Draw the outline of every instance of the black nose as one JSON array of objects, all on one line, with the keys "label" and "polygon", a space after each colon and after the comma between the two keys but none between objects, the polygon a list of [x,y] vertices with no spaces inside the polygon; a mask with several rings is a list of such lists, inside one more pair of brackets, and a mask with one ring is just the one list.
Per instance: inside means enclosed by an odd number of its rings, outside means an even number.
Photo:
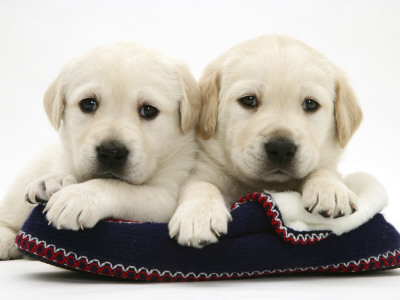
[{"label": "black nose", "polygon": [[283,164],[287,163],[291,161],[295,155],[296,151],[296,147],[293,142],[287,139],[281,138],[277,138],[271,140],[265,144],[265,150],[269,159],[274,162],[279,164]]},{"label": "black nose", "polygon": [[96,148],[98,161],[105,166],[110,167],[120,167],[125,164],[129,153],[128,149],[122,144],[118,142],[113,141],[109,141],[101,144]]}]

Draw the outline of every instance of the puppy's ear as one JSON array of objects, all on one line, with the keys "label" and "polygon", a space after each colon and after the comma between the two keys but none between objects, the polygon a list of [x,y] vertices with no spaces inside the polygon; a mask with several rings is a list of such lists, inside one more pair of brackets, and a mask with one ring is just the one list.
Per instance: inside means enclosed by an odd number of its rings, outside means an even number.
[{"label": "puppy's ear", "polygon": [[350,139],[359,126],[362,120],[363,116],[362,112],[357,99],[353,91],[344,75],[340,73],[337,78],[336,89],[335,113],[337,132],[339,144],[341,148],[344,148],[348,143]]},{"label": "puppy's ear", "polygon": [[61,121],[63,116],[64,106],[63,81],[63,71],[50,85],[45,93],[43,100],[44,107],[49,120],[55,129],[58,131],[61,125]]},{"label": "puppy's ear", "polygon": [[219,97],[219,73],[214,65],[210,65],[212,66],[207,67],[204,73],[199,82],[200,90],[201,94],[202,108],[200,116],[200,120],[198,129],[198,133],[200,137],[204,139],[208,139],[214,135],[216,129],[218,113]]},{"label": "puppy's ear", "polygon": [[180,104],[181,126],[182,132],[186,133],[196,126],[198,123],[201,108],[200,93],[198,85],[196,81],[185,64],[179,62],[177,66],[177,71],[181,84],[183,87],[183,97]]}]

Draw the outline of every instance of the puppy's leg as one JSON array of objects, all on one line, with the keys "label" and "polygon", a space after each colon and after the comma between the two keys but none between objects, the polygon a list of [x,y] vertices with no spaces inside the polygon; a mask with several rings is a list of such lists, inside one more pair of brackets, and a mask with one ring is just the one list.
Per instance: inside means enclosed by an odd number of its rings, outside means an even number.
[{"label": "puppy's leg", "polygon": [[46,175],[37,179],[30,183],[27,189],[25,196],[26,201],[32,204],[37,204],[47,202],[51,197],[55,193],[65,187],[69,185],[77,183],[76,179],[71,175]]},{"label": "puppy's leg", "polygon": [[302,199],[306,210],[310,212],[310,213],[319,214],[327,218],[333,217],[335,218],[344,216],[353,213],[357,210],[357,197],[354,192],[349,189],[340,179],[336,172],[328,170],[321,169],[310,174],[305,181],[302,188]]},{"label": "puppy's leg", "polygon": [[117,218],[131,220],[155,222],[168,222],[176,208],[179,187],[172,179],[163,186],[150,185],[133,185],[119,180],[109,179],[94,179],[85,182],[68,186],[53,195],[46,206],[47,218],[52,225],[59,229],[65,229],[76,230],[94,227],[98,221],[107,218]]},{"label": "puppy's leg", "polygon": [[11,185],[8,191],[0,204],[0,260],[13,259],[19,258],[21,257],[15,245],[15,239],[18,232],[34,206],[25,202],[24,199],[24,195],[27,185],[34,177],[33,177],[36,173],[34,169],[28,168],[26,172],[22,172]]},{"label": "puppy's leg", "polygon": [[16,180],[12,185],[0,205],[0,260],[15,259],[22,257],[15,245],[15,238],[23,223],[29,215],[33,206],[24,202],[24,191],[27,185]]},{"label": "puppy's leg", "polygon": [[224,198],[218,188],[209,183],[198,181],[199,182],[192,181],[185,186],[182,190],[179,201],[179,205],[169,224],[169,230],[170,236],[176,238],[179,244],[186,246],[191,246],[199,248],[211,243],[216,243],[220,236],[227,233],[228,222],[232,219],[225,203]]},{"label": "puppy's leg", "polygon": [[0,260],[13,259],[21,257],[14,244],[16,235],[29,215],[34,206],[25,202],[25,192],[29,183],[37,178],[46,174],[52,171],[55,165],[54,163],[59,154],[59,145],[52,145],[44,150],[28,164],[28,165],[16,178],[9,188],[3,199],[0,203]]},{"label": "puppy's leg", "polygon": [[17,259],[22,257],[23,256],[19,253],[17,248],[15,244],[16,234],[15,230],[12,229],[6,226],[0,226],[0,260],[4,260]]}]

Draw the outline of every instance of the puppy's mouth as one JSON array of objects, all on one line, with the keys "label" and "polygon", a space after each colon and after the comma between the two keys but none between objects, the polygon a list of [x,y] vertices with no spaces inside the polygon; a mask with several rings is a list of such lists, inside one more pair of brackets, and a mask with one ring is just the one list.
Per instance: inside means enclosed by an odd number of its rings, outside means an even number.
[{"label": "puppy's mouth", "polygon": [[112,173],[106,173],[101,175],[100,174],[100,178],[111,179],[119,179],[121,178]]},{"label": "puppy's mouth", "polygon": [[285,175],[290,176],[290,175],[287,171],[280,169],[276,169],[269,172],[270,175]]},{"label": "puppy's mouth", "polygon": [[144,181],[142,181],[134,177],[130,176],[127,174],[111,171],[105,171],[107,172],[103,172],[95,174],[92,178],[103,179],[113,180],[117,180],[123,182],[133,185],[139,185],[144,183]]},{"label": "puppy's mouth", "polygon": [[278,168],[276,169],[274,169],[270,171],[268,171],[266,175],[269,176],[284,176],[293,177],[293,175],[288,171],[284,169]]},{"label": "puppy's mouth", "polygon": [[104,172],[106,173],[99,174],[95,177],[97,178],[106,179],[113,179],[122,181],[126,181],[122,176],[118,175],[113,172]]}]

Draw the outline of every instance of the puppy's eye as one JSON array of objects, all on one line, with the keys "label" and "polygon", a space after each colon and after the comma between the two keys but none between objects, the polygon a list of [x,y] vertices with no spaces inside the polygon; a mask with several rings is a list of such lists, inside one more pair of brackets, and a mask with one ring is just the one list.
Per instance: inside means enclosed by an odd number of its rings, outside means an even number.
[{"label": "puppy's eye", "polygon": [[254,108],[258,106],[258,101],[256,96],[250,95],[249,96],[245,96],[240,98],[239,101],[243,106],[250,108]]},{"label": "puppy's eye", "polygon": [[318,102],[314,100],[310,99],[305,99],[303,103],[303,110],[307,111],[308,112],[312,112],[316,111],[319,107],[320,106]]},{"label": "puppy's eye", "polygon": [[86,98],[80,101],[80,106],[81,110],[85,113],[91,113],[96,111],[98,107],[98,103],[96,99],[90,98]]},{"label": "puppy's eye", "polygon": [[140,109],[140,113],[141,117],[148,119],[152,119],[156,117],[158,115],[159,111],[158,109],[150,105],[143,105]]}]

